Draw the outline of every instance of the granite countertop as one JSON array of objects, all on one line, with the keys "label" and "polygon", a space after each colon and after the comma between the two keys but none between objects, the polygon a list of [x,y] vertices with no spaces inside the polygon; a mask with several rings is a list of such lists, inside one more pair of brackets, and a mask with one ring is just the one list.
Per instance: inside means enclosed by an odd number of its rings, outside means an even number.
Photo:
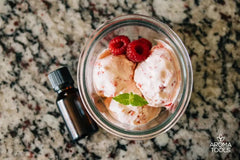
[{"label": "granite countertop", "polygon": [[[167,0],[163,1],[151,0],[118,1],[114,0],[93,1],[83,0],[0,0],[0,90],[0,159],[109,159],[190,159],[240,159],[240,153],[240,27],[240,2],[236,0],[213,0],[209,1],[189,0]],[[70,142],[66,128],[55,104],[55,100],[57,96],[51,88],[47,78],[49,72],[61,66],[67,66],[76,82],[76,72],[79,55],[87,38],[95,28],[108,19],[121,15],[126,15],[136,13],[155,17],[161,21],[168,24],[180,37],[188,50],[192,63],[194,75],[194,84],[192,96],[187,110],[176,125],[169,131],[150,140],[140,141],[129,141],[114,136],[101,129],[93,135],[80,140],[75,144]],[[219,150],[219,145],[214,146],[214,142],[222,142],[227,144],[227,150]]]}]

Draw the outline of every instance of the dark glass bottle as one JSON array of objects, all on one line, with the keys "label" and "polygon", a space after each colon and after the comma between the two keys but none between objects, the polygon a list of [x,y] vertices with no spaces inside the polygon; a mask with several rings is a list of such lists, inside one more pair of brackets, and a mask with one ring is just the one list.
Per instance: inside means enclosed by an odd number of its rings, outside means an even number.
[{"label": "dark glass bottle", "polygon": [[64,120],[70,134],[72,140],[76,140],[85,136],[93,133],[97,131],[98,129],[96,123],[92,120],[83,106],[83,105],[80,98],[78,90],[74,87],[74,82],[70,74],[70,73],[66,67],[62,67],[62,68],[56,70],[50,73],[48,76],[54,90],[58,93],[58,97],[57,98],[56,103],[61,114]]}]

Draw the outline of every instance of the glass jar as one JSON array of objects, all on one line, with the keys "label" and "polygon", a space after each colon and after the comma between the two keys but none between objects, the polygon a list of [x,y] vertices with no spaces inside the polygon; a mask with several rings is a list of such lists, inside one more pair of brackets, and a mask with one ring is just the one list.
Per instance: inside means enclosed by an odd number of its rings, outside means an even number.
[{"label": "glass jar", "polygon": [[[149,139],[167,131],[179,120],[188,105],[191,95],[193,83],[193,76],[191,62],[187,51],[184,45],[178,36],[165,24],[151,17],[140,15],[128,15],[117,17],[103,24],[96,29],[89,38],[79,58],[77,78],[78,87],[84,106],[90,115],[97,123],[100,126],[107,131],[117,136],[127,139],[136,140]],[[173,104],[176,108],[172,111],[166,110],[162,110],[156,118],[148,123],[147,124],[134,127],[122,123],[116,120],[111,116],[98,95],[97,95],[93,86],[93,69],[96,59],[101,52],[108,47],[109,41],[117,35],[127,35],[132,40],[142,37],[152,41],[156,40],[161,40],[171,46],[179,62],[181,73],[181,79],[180,90],[176,99]]]}]

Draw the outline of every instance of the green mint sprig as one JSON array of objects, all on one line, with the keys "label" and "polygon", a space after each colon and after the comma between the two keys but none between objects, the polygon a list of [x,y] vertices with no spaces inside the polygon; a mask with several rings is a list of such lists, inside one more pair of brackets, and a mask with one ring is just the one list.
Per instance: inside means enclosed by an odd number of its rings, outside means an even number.
[{"label": "green mint sprig", "polygon": [[140,106],[143,106],[149,103],[142,97],[136,94],[133,94],[132,92],[130,93],[124,93],[114,97],[113,99],[118,102],[124,105]]}]

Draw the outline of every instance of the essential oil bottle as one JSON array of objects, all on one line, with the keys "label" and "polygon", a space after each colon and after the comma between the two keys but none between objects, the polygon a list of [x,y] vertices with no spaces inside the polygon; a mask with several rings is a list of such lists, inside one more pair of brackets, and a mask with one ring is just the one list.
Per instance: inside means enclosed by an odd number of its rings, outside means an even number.
[{"label": "essential oil bottle", "polygon": [[88,114],[83,105],[80,98],[78,90],[74,87],[74,82],[67,67],[62,67],[50,73],[49,73],[48,77],[54,91],[58,93],[58,96],[56,102],[58,108],[64,120],[70,134],[72,140],[76,140],[93,133],[97,131],[98,129],[97,125],[96,124],[91,118]]}]

